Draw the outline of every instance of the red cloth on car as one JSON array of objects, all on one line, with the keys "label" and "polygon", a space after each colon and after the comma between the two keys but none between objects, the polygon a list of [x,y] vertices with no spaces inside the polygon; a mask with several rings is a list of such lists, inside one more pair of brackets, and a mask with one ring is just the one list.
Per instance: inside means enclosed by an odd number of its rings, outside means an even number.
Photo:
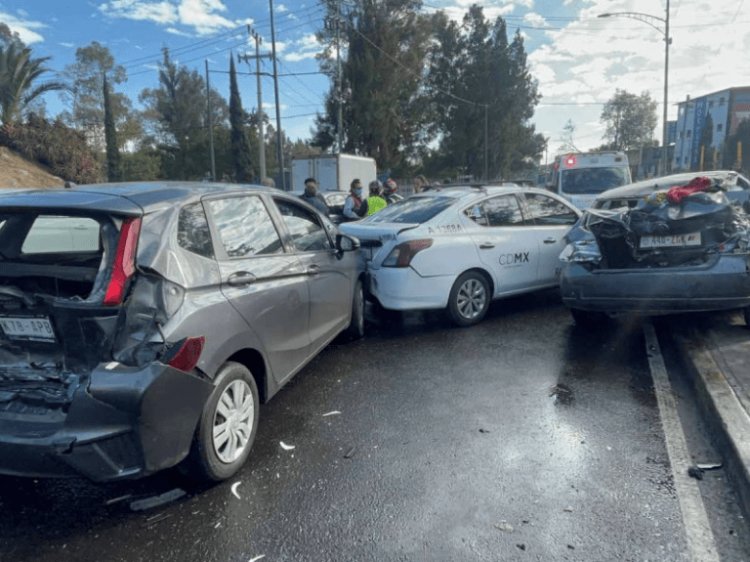
[{"label": "red cloth on car", "polygon": [[676,186],[669,189],[667,193],[667,198],[670,203],[674,204],[678,204],[686,197],[694,193],[707,191],[713,182],[707,177],[696,177],[686,185],[682,186]]}]

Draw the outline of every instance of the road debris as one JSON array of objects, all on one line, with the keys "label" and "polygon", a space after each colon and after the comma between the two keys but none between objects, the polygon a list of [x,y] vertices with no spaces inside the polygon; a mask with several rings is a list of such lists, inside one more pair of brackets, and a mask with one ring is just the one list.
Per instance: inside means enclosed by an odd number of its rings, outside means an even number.
[{"label": "road debris", "polygon": [[265,555],[260,555],[250,559],[248,562],[257,562],[257,561],[262,559],[265,558]]},{"label": "road debris", "polygon": [[350,459],[355,455],[356,451],[356,447],[352,447],[344,454],[343,458],[348,459]]},{"label": "road debris", "polygon": [[567,548],[571,550],[575,550],[575,546],[570,544],[569,545],[568,543]]},{"label": "road debris", "polygon": [[237,482],[233,483],[231,487],[231,492],[237,499],[241,500],[241,498],[237,490],[240,485],[241,485],[241,480]]},{"label": "road debris", "polygon": [[172,514],[164,512],[163,512],[156,515],[150,517],[146,519],[147,524],[151,524],[159,522],[171,517]]},{"label": "road debris", "polygon": [[689,467],[687,472],[689,476],[693,478],[698,480],[702,480],[703,478],[704,472],[702,469],[695,465]]},{"label": "road debris", "polygon": [[132,494],[128,494],[120,496],[107,500],[105,503],[107,506],[122,502],[132,497]]},{"label": "road debris", "polygon": [[503,520],[503,521],[499,522],[494,525],[498,530],[505,532],[509,532],[509,533],[514,531],[514,527],[510,524]]},{"label": "road debris", "polygon": [[723,464],[721,463],[697,463],[696,466],[700,469],[704,471],[717,470],[723,468]]},{"label": "road debris", "polygon": [[185,491],[179,488],[174,489],[159,495],[137,500],[130,503],[130,509],[134,511],[143,511],[164,505],[170,503],[179,499],[186,495]]},{"label": "road debris", "polygon": [[327,417],[341,414],[341,412],[337,410],[336,410],[325,413],[325,414],[322,415],[322,417]]},{"label": "road debris", "polygon": [[574,397],[573,392],[568,386],[562,383],[560,383],[550,388],[549,396],[552,397],[555,404],[569,405],[574,401]]},{"label": "road debris", "polygon": [[526,545],[523,543],[517,543],[515,546],[520,550],[525,551],[526,549]]},{"label": "road debris", "polygon": [[482,428],[481,429],[480,427],[479,432],[485,434],[487,433],[490,433],[490,431],[486,429]]},{"label": "road debris", "polygon": [[563,509],[564,512],[572,513],[574,511],[572,507],[568,506]]},{"label": "road debris", "polygon": [[688,475],[693,478],[699,480],[703,480],[704,472],[708,471],[717,470],[723,468],[722,463],[697,463],[688,468]]},{"label": "road debris", "polygon": [[295,446],[286,444],[282,441],[280,441],[280,446],[281,446],[283,450],[287,451],[294,450],[295,448]]}]

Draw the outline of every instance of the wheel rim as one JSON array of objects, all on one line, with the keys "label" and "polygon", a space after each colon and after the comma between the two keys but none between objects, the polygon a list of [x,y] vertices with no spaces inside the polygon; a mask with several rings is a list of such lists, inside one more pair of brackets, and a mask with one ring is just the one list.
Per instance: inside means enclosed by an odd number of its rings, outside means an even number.
[{"label": "wheel rim", "polygon": [[473,320],[482,314],[487,302],[487,294],[485,286],[478,280],[473,278],[465,281],[460,287],[457,294],[457,309],[462,318],[469,320]]},{"label": "wheel rim", "polygon": [[218,458],[225,463],[232,463],[242,456],[247,448],[253,430],[255,407],[253,395],[249,385],[243,380],[235,380],[224,389],[217,403],[214,419],[212,434],[213,447]]}]

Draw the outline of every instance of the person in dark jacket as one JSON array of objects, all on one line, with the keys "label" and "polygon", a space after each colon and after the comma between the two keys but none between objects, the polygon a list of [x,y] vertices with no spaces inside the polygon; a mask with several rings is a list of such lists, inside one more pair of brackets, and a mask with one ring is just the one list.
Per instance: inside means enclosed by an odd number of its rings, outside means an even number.
[{"label": "person in dark jacket", "polygon": [[363,188],[360,179],[356,179],[351,182],[350,189],[350,193],[345,202],[343,213],[345,220],[352,221],[358,220],[367,214],[367,207],[366,200],[362,199]]},{"label": "person in dark jacket", "polygon": [[306,179],[304,183],[305,186],[304,193],[299,197],[304,201],[314,207],[319,211],[326,216],[329,216],[329,210],[324,198],[318,191],[317,181],[312,177]]},{"label": "person in dark jacket", "polygon": [[384,185],[383,191],[381,195],[386,201],[390,205],[399,201],[403,199],[401,195],[397,193],[398,189],[398,184],[393,178],[388,178]]}]

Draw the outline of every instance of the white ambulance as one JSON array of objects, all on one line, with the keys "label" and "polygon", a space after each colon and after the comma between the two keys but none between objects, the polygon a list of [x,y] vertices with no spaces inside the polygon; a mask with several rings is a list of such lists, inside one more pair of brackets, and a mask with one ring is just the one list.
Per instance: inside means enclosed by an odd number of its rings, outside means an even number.
[{"label": "white ambulance", "polygon": [[571,153],[556,157],[547,186],[549,190],[569,200],[572,204],[581,209],[585,209],[591,206],[597,195],[607,190],[632,183],[628,159],[624,152],[614,151],[601,151],[603,152]]}]

